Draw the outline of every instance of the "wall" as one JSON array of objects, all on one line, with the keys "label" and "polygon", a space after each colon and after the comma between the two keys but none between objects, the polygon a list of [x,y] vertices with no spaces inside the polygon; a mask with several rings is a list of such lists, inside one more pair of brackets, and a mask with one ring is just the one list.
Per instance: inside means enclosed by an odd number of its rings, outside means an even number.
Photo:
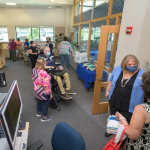
[{"label": "wall", "polygon": [[[7,8],[1,8],[0,11],[0,26],[7,26],[8,30],[8,34],[9,38],[16,37],[15,32],[15,26],[47,26],[62,27],[69,26],[71,17],[70,14],[71,14],[71,10],[70,8],[62,9],[19,9],[11,8],[13,9]],[[67,29],[68,31],[68,28]]]},{"label": "wall", "polygon": [[[120,65],[121,62],[124,56],[128,54],[133,54],[137,56],[140,62],[141,66],[144,70],[148,70],[147,65],[147,59],[150,59],[150,43],[149,39],[150,31],[149,25],[150,27],[150,1],[148,0],[139,0],[137,3],[137,0],[125,0],[124,8],[123,13],[122,19],[120,32],[119,36],[118,47],[117,51],[116,58],[115,66]],[[133,26],[133,30],[132,35],[126,35],[125,32],[127,26]]]}]

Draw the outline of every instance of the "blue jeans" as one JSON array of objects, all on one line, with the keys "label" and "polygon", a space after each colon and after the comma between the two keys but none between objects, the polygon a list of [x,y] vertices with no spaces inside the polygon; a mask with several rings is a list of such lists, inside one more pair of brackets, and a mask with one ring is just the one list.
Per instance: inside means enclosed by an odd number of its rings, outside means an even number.
[{"label": "blue jeans", "polygon": [[61,64],[64,68],[64,60],[66,63],[66,68],[70,69],[69,68],[69,55],[60,55],[61,63]]},{"label": "blue jeans", "polygon": [[37,103],[37,110],[38,112],[42,112],[42,116],[47,116],[47,114],[49,106],[50,100],[50,95],[48,99],[47,97],[47,100],[39,100],[38,98]]}]

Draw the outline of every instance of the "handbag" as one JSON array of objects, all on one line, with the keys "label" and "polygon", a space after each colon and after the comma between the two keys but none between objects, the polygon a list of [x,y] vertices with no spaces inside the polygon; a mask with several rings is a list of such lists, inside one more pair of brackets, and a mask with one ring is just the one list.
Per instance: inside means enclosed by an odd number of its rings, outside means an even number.
[{"label": "handbag", "polygon": [[125,132],[127,128],[127,127],[123,130],[122,135],[120,141],[118,144],[115,144],[115,139],[116,135],[114,135],[112,139],[107,143],[103,149],[104,150],[123,150],[124,144],[123,139]]}]

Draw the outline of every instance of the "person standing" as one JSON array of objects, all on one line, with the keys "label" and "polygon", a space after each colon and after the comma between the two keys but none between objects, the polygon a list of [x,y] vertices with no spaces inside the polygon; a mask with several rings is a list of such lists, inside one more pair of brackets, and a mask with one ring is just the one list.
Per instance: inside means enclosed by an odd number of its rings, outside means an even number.
[{"label": "person standing", "polygon": [[52,53],[53,49],[53,44],[51,42],[51,38],[47,37],[46,40],[47,42],[46,47],[47,45],[50,49],[51,55],[54,53]]},{"label": "person standing", "polygon": [[12,62],[11,52],[10,51],[10,47],[11,39],[9,39],[8,48],[10,55],[10,59]]},{"label": "person standing", "polygon": [[10,49],[12,60],[13,63],[18,63],[16,57],[16,43],[14,38],[12,38],[12,40],[10,44]]},{"label": "person standing", "polygon": [[142,77],[142,88],[145,96],[147,100],[148,101],[144,103],[136,106],[133,113],[130,124],[127,122],[125,118],[121,113],[117,112],[116,115],[117,119],[120,120],[121,124],[124,126],[125,126],[129,125],[126,130],[125,133],[127,137],[124,145],[123,150],[149,150],[150,148],[150,72],[145,72]]},{"label": "person standing", "polygon": [[59,44],[59,48],[58,49],[61,61],[61,64],[64,68],[64,60],[66,64],[66,68],[69,69],[69,55],[71,51],[72,53],[72,49],[71,44],[67,41],[67,37],[64,37],[64,41],[63,41]]},{"label": "person standing", "polygon": [[28,39],[25,39],[24,47],[25,51],[29,49],[29,44]]},{"label": "person standing", "polygon": [[50,84],[51,78],[49,74],[44,70],[46,63],[45,59],[44,58],[40,58],[38,59],[37,59],[35,68],[33,68],[32,73],[32,78],[34,85],[34,90],[35,96],[37,99],[37,112],[36,116],[39,117],[43,116],[42,117],[41,120],[42,122],[49,121],[53,118],[51,116],[47,116],[47,114],[49,106],[50,101],[52,98],[52,92]]},{"label": "person standing", "polygon": [[[143,91],[141,87],[142,83],[142,76],[144,72],[144,70],[140,69],[140,66],[139,61],[136,56],[130,54],[130,55],[125,56],[123,60],[122,61],[121,66],[117,66],[113,71],[108,83],[106,90],[105,97],[108,98],[109,102],[110,113],[111,115],[115,115],[117,111],[118,112],[121,113],[126,119],[129,124],[135,107],[140,104],[144,103],[144,95]],[[105,133],[105,136],[107,137],[110,135],[107,133]]]},{"label": "person standing", "polygon": [[18,52],[17,56],[19,59],[19,53],[21,56],[22,59],[23,57],[22,44],[22,42],[20,40],[20,38],[17,38],[17,39],[16,43]]},{"label": "person standing", "polygon": [[32,65],[32,69],[35,67],[37,59],[38,59],[38,53],[36,45],[34,41],[31,41],[30,43],[31,45],[29,49],[29,57],[31,61]]}]

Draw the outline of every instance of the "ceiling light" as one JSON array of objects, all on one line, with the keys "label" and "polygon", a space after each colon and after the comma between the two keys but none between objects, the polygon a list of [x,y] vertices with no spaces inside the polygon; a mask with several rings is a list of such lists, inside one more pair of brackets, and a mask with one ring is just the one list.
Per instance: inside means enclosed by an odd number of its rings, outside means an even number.
[{"label": "ceiling light", "polygon": [[56,0],[51,0],[53,2]]},{"label": "ceiling light", "polygon": [[49,8],[51,8],[50,6]]},{"label": "ceiling light", "polygon": [[16,3],[4,3],[7,5],[16,5]]}]

